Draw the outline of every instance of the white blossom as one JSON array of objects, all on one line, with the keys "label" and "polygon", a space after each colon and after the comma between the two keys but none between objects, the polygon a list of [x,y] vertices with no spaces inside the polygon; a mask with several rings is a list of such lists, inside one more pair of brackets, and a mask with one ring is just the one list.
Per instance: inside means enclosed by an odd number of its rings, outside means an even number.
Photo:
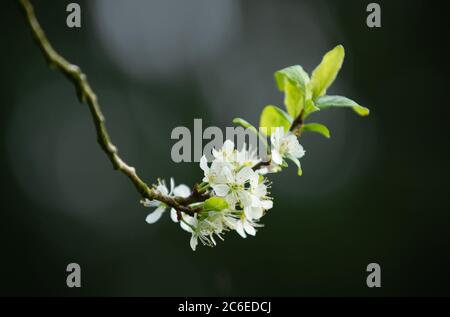
[{"label": "white blossom", "polygon": [[215,159],[215,161],[220,162],[232,163],[236,161],[237,157],[236,152],[234,145],[234,143],[230,140],[226,140],[223,145],[221,149],[217,150],[213,148],[212,153]]},{"label": "white blossom", "polygon": [[[206,190],[210,197],[221,197],[224,204],[216,205],[222,210],[210,210],[211,205],[206,209],[190,214],[179,212],[181,216],[180,227],[191,234],[190,243],[191,248],[195,251],[198,245],[199,241],[204,245],[212,247],[217,244],[217,239],[223,240],[224,234],[229,231],[236,231],[241,237],[254,236],[257,232],[256,228],[262,226],[259,222],[267,210],[273,208],[273,203],[268,194],[268,181],[259,171],[255,172],[253,168],[258,162],[255,152],[244,146],[240,151],[236,150],[233,141],[227,140],[221,148],[213,151],[214,160],[209,164],[205,156],[200,159],[200,166],[204,174],[201,190]],[[171,197],[188,197],[191,193],[190,189],[184,185],[175,186],[172,178],[169,191],[164,181],[160,181],[156,187],[157,191],[163,195]],[[148,215],[146,220],[149,224],[156,222],[168,207],[163,203],[146,199],[142,203],[148,207],[157,207],[154,211]],[[178,222],[177,211],[171,208],[171,217],[174,222]],[[198,207],[207,203],[197,202]]]},{"label": "white blossom", "polygon": [[246,207],[252,205],[252,198],[250,194],[247,189],[246,185],[250,183],[251,179],[257,178],[259,176],[249,167],[246,166],[237,172],[225,173],[226,183],[212,185],[212,187],[217,196],[224,197],[233,209],[237,203],[240,203],[242,207]]},{"label": "white blossom", "polygon": [[293,157],[298,159],[304,156],[305,152],[303,148],[298,141],[297,137],[291,132],[285,133],[283,127],[278,127],[271,136],[271,141],[272,149],[271,147],[272,160],[274,163],[279,165],[283,164],[283,157],[290,155]]},{"label": "white blossom", "polygon": [[[185,185],[181,184],[175,187],[174,179],[172,177],[170,180],[170,191],[167,187],[164,180],[159,180],[157,187],[156,185],[156,189],[161,195],[174,197],[172,196],[188,197],[191,192],[189,188]],[[155,200],[150,200],[146,198],[140,202],[146,207],[155,207],[157,208],[146,217],[146,223],[152,224],[156,222],[160,219],[162,215],[169,207],[165,203]],[[176,210],[171,207],[171,218],[174,222],[178,222]]]},{"label": "white blossom", "polygon": [[252,236],[256,236],[256,231],[255,227],[260,227],[264,226],[248,219],[247,219],[244,214],[237,222],[235,228],[236,232],[243,238],[246,238],[248,234]]},{"label": "white blossom", "polygon": [[267,186],[264,181],[260,181],[259,177],[256,179],[252,179],[250,182],[250,186],[247,191],[251,194],[252,203],[244,208],[244,212],[247,219],[252,220],[259,220],[263,216],[265,211],[270,209],[274,206],[272,200],[268,198],[267,193]]},{"label": "white blossom", "polygon": [[212,162],[209,168],[207,161],[206,156],[202,156],[200,160],[200,168],[204,171],[204,175],[203,182],[209,183],[210,185],[224,183],[227,181],[227,176],[231,171],[232,167],[228,163],[221,161],[216,161],[216,160]]}]

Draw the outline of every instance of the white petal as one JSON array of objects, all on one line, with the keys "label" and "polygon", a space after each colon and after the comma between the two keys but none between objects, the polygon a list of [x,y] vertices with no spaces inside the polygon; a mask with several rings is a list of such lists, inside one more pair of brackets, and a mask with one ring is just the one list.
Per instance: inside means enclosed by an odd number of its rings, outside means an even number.
[{"label": "white petal", "polygon": [[252,204],[252,198],[251,194],[244,190],[239,190],[237,193],[239,199],[243,206],[244,207],[251,206]]},{"label": "white petal", "polygon": [[240,151],[237,151],[236,156],[236,162],[242,164],[246,161],[247,156],[248,156],[245,149],[244,148]]},{"label": "white petal", "polygon": [[183,184],[181,184],[174,188],[173,194],[176,196],[179,196],[184,198],[188,197],[191,193],[190,188],[187,186]]},{"label": "white petal", "polygon": [[232,194],[225,196],[227,202],[229,206],[229,208],[234,209],[236,204],[238,200],[236,196]]},{"label": "white petal", "polygon": [[198,242],[196,235],[193,234],[191,237],[190,241],[190,245],[193,251],[195,251],[197,246]]},{"label": "white petal", "polygon": [[256,231],[254,227],[247,221],[245,221],[244,224],[244,228],[246,232],[250,235],[254,236],[256,235]]},{"label": "white petal", "polygon": [[271,200],[262,200],[261,203],[261,207],[267,210],[272,208],[273,206],[273,201]]},{"label": "white petal", "polygon": [[252,207],[245,207],[244,209],[244,213],[246,218],[251,220],[253,219],[252,214]]},{"label": "white petal", "polygon": [[228,185],[223,184],[213,185],[213,189],[217,196],[225,197],[228,194],[229,190],[230,190]]},{"label": "white petal", "polygon": [[243,227],[242,221],[239,221],[236,223],[235,230],[242,238],[246,238],[246,234]]},{"label": "white petal", "polygon": [[173,207],[172,209],[171,207],[170,216],[173,222],[177,223],[178,221],[178,216],[176,211]]},{"label": "white petal", "polygon": [[146,222],[150,224],[152,224],[159,220],[160,219],[162,215],[165,210],[165,208],[164,206],[160,206],[151,213],[146,217]]},{"label": "white petal", "polygon": [[175,183],[173,178],[170,178],[170,190],[169,194],[172,194],[175,186]]},{"label": "white petal", "polygon": [[272,150],[272,161],[277,164],[280,165],[282,164],[282,158],[279,152],[275,149],[276,150]]},{"label": "white petal", "polygon": [[234,143],[230,140],[226,140],[223,146],[222,150],[227,153],[232,153],[232,152],[234,149]]},{"label": "white petal", "polygon": [[183,213],[182,216],[183,216],[183,220],[187,223],[193,227],[196,227],[198,223],[197,218]]},{"label": "white petal", "polygon": [[271,142],[273,146],[277,147],[280,145],[282,138],[283,140],[284,134],[284,128],[282,127],[278,127],[273,132],[271,136]]},{"label": "white petal", "polygon": [[155,200],[151,200],[151,201],[148,199],[144,199],[146,200],[141,200],[141,203],[146,207],[156,207],[162,204],[160,203],[162,202]]},{"label": "white petal", "polygon": [[261,197],[266,195],[267,193],[267,186],[265,184],[261,183],[259,184],[258,184],[254,192],[258,197]]},{"label": "white petal", "polygon": [[251,209],[251,213],[252,217],[251,220],[256,220],[260,219],[263,215],[263,208],[257,207],[252,207]]},{"label": "white petal", "polygon": [[251,179],[255,174],[255,172],[249,167],[245,167],[241,169],[236,176],[236,182],[239,184],[243,184],[247,181]]},{"label": "white petal", "polygon": [[207,164],[207,159],[205,155],[203,155],[200,160],[200,168],[204,171],[205,175],[207,172],[208,174],[209,168]]},{"label": "white petal", "polygon": [[300,158],[304,156],[305,152],[303,148],[299,143],[297,139],[295,138],[289,146],[289,153],[295,157],[298,158]]},{"label": "white petal", "polygon": [[224,166],[222,174],[223,174],[224,178],[223,178],[225,182],[229,183],[233,183],[235,180],[232,170],[232,168],[228,166]]},{"label": "white petal", "polygon": [[[193,232],[192,228],[185,223],[186,222],[180,221],[180,225],[182,229],[190,233],[194,233]],[[186,216],[182,217],[185,218],[185,217]]]}]

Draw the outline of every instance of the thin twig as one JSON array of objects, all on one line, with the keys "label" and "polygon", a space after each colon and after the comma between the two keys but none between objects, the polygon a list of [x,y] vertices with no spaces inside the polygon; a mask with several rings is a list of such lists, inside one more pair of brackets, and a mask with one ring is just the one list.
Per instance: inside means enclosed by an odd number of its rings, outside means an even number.
[{"label": "thin twig", "polygon": [[112,142],[105,125],[105,120],[103,115],[96,95],[88,82],[87,77],[78,66],[71,63],[59,54],[51,45],[39,23],[35,15],[33,7],[29,0],[18,0],[24,12],[27,21],[31,29],[34,38],[50,66],[55,68],[60,71],[73,82],[79,98],[81,102],[85,102],[89,107],[96,130],[97,136],[97,141],[110,160],[114,168],[120,171],[130,179],[142,197],[152,200],[158,200],[173,208],[191,215],[199,210],[182,204],[183,201],[177,201],[177,197],[171,197],[163,195],[146,184],[137,174],[135,168],[129,165],[119,156],[117,148]]}]

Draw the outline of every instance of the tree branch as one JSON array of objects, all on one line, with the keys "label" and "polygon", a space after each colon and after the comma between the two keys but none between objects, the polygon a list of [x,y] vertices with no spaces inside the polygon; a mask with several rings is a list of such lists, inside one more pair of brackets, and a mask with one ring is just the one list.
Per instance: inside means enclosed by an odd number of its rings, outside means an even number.
[{"label": "tree branch", "polygon": [[177,197],[164,196],[156,190],[148,186],[137,174],[135,168],[129,165],[119,156],[117,148],[112,142],[105,125],[105,119],[103,115],[96,95],[88,82],[87,77],[78,66],[71,63],[54,50],[39,23],[35,15],[33,7],[29,0],[18,0],[31,30],[34,38],[50,66],[62,72],[74,85],[81,103],[86,103],[89,107],[95,127],[97,136],[97,141],[110,160],[114,168],[120,171],[130,179],[141,196],[148,199],[160,201],[173,208],[191,215],[200,210],[182,204],[183,201],[177,201]]}]

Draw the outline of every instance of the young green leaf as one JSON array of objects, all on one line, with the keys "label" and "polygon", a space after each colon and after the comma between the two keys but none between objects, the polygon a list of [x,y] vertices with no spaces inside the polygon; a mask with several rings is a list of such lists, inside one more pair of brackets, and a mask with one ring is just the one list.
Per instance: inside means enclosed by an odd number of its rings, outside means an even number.
[{"label": "young green leaf", "polygon": [[305,103],[305,107],[303,117],[305,119],[312,113],[320,110],[311,99],[308,99]]},{"label": "young green leaf", "polygon": [[220,211],[229,207],[228,203],[227,202],[223,197],[215,196],[210,198],[205,201],[203,207],[204,211]]},{"label": "young green leaf", "polygon": [[271,128],[284,127],[285,131],[288,131],[290,127],[292,122],[292,118],[285,112],[281,109],[277,107],[272,105],[267,105],[263,110],[261,114],[260,121],[260,128],[266,128],[268,137],[272,134]]},{"label": "young green leaf", "polygon": [[296,66],[291,66],[278,71],[275,74],[275,79],[279,90],[284,92],[285,81],[288,80],[293,83],[300,85],[304,90],[309,81],[309,76],[305,70],[299,65],[294,65]]},{"label": "young green leaf", "polygon": [[331,85],[335,79],[343,63],[345,55],[345,51],[343,45],[338,45],[332,50],[327,53],[323,58],[321,62],[317,68],[313,72],[309,86],[312,91],[312,97],[314,101],[319,97],[323,96]]},{"label": "young green leaf", "polygon": [[304,94],[301,88],[289,81],[285,81],[285,92],[284,103],[286,107],[287,111],[291,117],[296,118],[304,107]]},{"label": "young green leaf", "polygon": [[340,96],[324,96],[319,98],[316,102],[316,106],[320,109],[325,109],[331,107],[348,107],[352,108],[355,112],[361,116],[365,116],[369,115],[370,111],[368,108],[361,106],[354,101],[348,98]]},{"label": "young green leaf", "polygon": [[330,138],[330,132],[328,128],[324,125],[319,123],[310,123],[303,125],[301,130],[304,131],[315,132],[320,134],[327,138]]},{"label": "young green leaf", "polygon": [[275,80],[279,90],[285,92],[285,97],[284,102],[287,110],[289,114],[292,118],[296,118],[300,113],[304,107],[305,103],[305,100],[309,94],[308,91],[309,75],[305,72],[301,66],[297,65],[280,70],[275,73]]}]

